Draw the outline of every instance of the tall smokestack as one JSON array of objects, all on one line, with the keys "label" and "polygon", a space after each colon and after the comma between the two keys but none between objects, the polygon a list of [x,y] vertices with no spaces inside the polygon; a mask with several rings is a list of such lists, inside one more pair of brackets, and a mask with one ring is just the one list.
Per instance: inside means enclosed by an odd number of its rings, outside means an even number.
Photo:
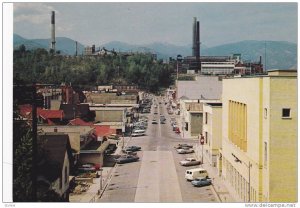
[{"label": "tall smokestack", "polygon": [[196,56],[195,51],[196,53],[196,38],[197,34],[196,36],[197,30],[197,19],[196,17],[192,18],[194,19],[193,26],[193,37],[192,52],[192,56]]},{"label": "tall smokestack", "polygon": [[195,54],[197,62],[197,71],[198,69],[201,70],[200,54],[200,25],[199,21],[197,21],[196,36],[196,54]]},{"label": "tall smokestack", "polygon": [[77,56],[78,52],[78,43],[79,42],[75,41],[75,56]]},{"label": "tall smokestack", "polygon": [[54,53],[55,51],[55,42],[56,44],[55,39],[55,11],[52,11],[51,16],[51,48],[53,51]]}]

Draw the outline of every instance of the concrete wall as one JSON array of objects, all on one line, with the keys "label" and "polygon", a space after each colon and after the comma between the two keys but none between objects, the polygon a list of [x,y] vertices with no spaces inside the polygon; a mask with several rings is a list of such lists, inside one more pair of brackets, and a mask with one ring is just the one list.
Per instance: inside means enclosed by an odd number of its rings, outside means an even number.
[{"label": "concrete wall", "polygon": [[[267,153],[265,154],[265,148],[263,148],[263,161],[267,163],[263,167],[263,176],[264,184],[269,184],[263,188],[263,196],[267,201],[276,202],[297,202],[298,189],[297,182],[297,153],[298,155],[297,147],[298,143],[297,130],[298,119],[297,121],[297,79],[294,77],[290,77],[281,78],[273,77],[265,82],[269,83],[271,92],[267,100],[264,99],[264,103],[269,103],[269,105],[262,106],[268,111],[264,124],[264,130],[269,128],[264,135],[263,145],[267,144]],[[282,108],[291,108],[291,118],[282,118]]]},{"label": "concrete wall", "polygon": [[[261,147],[261,142],[262,138],[261,131],[262,128],[260,119],[262,112],[260,107],[262,94],[261,89],[262,78],[239,78],[235,79],[223,79],[223,94],[222,101],[223,105],[222,118],[223,123],[222,127],[223,131],[222,140],[223,154],[224,164],[222,173],[227,183],[234,191],[237,198],[242,201],[248,201],[249,193],[248,195],[249,175],[249,161],[252,165],[251,169],[251,183],[250,181],[251,189],[250,193],[251,197],[251,201],[260,201],[261,185],[260,187],[261,181],[261,153],[260,155]],[[247,131],[246,136],[247,145],[246,152],[234,144],[229,137],[229,100],[245,104],[247,106],[246,131]],[[236,158],[232,155],[235,155],[243,163],[236,162]],[[232,123],[237,122],[238,118],[231,118],[234,119]]]},{"label": "concrete wall", "polygon": [[203,131],[202,133],[205,138],[205,143],[204,147],[207,153],[207,157],[211,165],[215,167],[217,166],[217,156],[219,152],[219,150],[222,146],[222,137],[221,139],[222,131],[222,107],[220,106],[212,106],[205,104],[203,106]]},{"label": "concrete wall", "polygon": [[123,121],[124,111],[122,110],[95,110],[96,114],[95,121],[106,122],[121,122]]},{"label": "concrete wall", "polygon": [[190,131],[189,129],[191,136],[198,136],[202,131],[203,114],[201,113],[190,113]]},{"label": "concrete wall", "polygon": [[[223,113],[222,118],[223,124],[222,147],[223,156],[222,175],[228,187],[238,200],[248,201],[249,194],[251,201],[262,202],[297,202],[297,82],[296,77],[253,77],[249,78],[223,79]],[[229,107],[228,105],[230,101],[238,102],[246,105],[246,135],[247,149],[240,148],[229,137]],[[291,118],[282,118],[282,108],[291,108]],[[234,121],[231,121],[232,125],[241,119],[237,116]],[[251,180],[250,195],[249,193],[249,169]]]}]

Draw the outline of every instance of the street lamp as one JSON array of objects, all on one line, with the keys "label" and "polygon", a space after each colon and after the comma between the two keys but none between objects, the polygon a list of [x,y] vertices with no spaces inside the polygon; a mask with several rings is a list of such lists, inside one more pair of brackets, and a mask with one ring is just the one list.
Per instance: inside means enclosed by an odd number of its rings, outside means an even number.
[{"label": "street lamp", "polygon": [[240,160],[237,156],[232,153],[232,156],[236,159],[233,161],[237,162],[242,163],[248,168],[248,179],[249,183],[248,188],[248,202],[250,202],[250,191],[251,189],[250,184],[250,180],[251,179],[250,175],[251,177],[250,172],[251,174],[250,169],[252,166],[252,165],[249,160],[248,164]]}]

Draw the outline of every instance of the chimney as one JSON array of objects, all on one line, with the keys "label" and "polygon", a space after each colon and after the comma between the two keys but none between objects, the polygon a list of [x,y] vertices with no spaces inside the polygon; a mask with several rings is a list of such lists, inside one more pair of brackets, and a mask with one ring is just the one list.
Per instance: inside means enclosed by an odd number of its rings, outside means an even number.
[{"label": "chimney", "polygon": [[75,41],[75,56],[79,55],[78,54],[78,43],[79,42]]},{"label": "chimney", "polygon": [[53,51],[54,53],[55,51],[55,42],[56,44],[55,39],[55,11],[52,11],[51,16],[51,48]]},{"label": "chimney", "polygon": [[196,71],[200,70],[200,25],[199,21],[197,21],[196,28],[196,55],[195,53],[196,59],[197,67]]},{"label": "chimney", "polygon": [[192,42],[193,40],[192,49],[192,56],[196,56],[195,52],[196,50],[196,32],[197,22],[197,18],[196,17],[192,18],[194,19],[193,26],[193,37],[191,38],[193,38]]},{"label": "chimney", "polygon": [[262,63],[262,56],[260,56],[260,61],[259,62],[261,66]]}]

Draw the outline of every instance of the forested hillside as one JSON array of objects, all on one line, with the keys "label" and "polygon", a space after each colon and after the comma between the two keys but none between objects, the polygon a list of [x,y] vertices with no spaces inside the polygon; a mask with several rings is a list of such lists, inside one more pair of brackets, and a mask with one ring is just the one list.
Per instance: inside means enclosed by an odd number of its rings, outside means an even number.
[{"label": "forested hillside", "polygon": [[72,56],[53,55],[44,49],[28,50],[27,51],[24,44],[14,51],[14,66],[13,68],[14,82],[20,82],[31,83],[34,81],[40,83],[48,83],[59,84],[63,82],[82,87],[83,88],[90,88],[97,85],[110,84],[137,84],[140,88],[154,92],[163,87],[168,87],[172,82],[170,67],[160,61],[154,61],[151,55],[141,54],[137,54],[130,56],[123,56],[119,55],[99,57],[79,56],[78,57]]}]

